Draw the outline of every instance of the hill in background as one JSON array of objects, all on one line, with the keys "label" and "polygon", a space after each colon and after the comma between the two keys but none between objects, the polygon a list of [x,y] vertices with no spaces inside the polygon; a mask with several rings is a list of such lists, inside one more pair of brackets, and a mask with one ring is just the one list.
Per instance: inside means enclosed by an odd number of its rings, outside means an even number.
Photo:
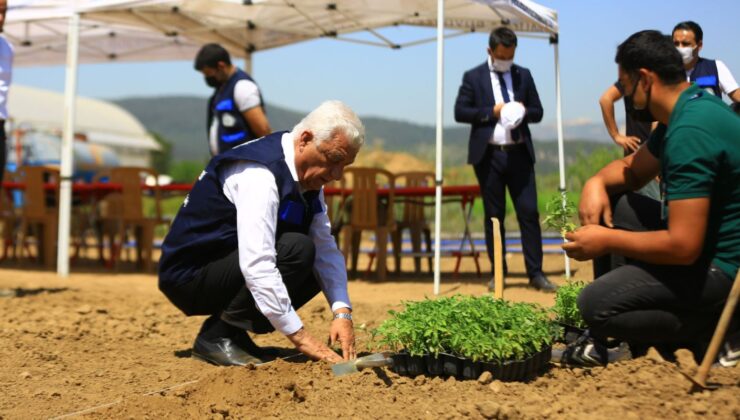
[{"label": "hill in background", "polygon": [[[158,134],[172,144],[172,157],[176,160],[188,160],[205,161],[209,156],[206,141],[206,114],[207,98],[194,96],[167,96],[155,97],[124,98],[114,102],[130,112],[151,132]],[[366,127],[368,149],[407,153],[422,161],[433,162],[435,151],[435,128],[431,125],[425,125],[377,117],[361,117]],[[595,149],[611,143],[602,127],[596,124],[583,124],[565,127],[566,164],[572,163],[580,152],[588,154]],[[557,170],[557,144],[554,140],[556,131],[553,126],[541,124],[530,125],[536,144],[538,173],[543,174]],[[461,124],[444,129],[444,166],[466,165],[468,128]],[[289,130],[303,117],[305,113],[271,105],[267,103],[267,115],[274,130]]]}]

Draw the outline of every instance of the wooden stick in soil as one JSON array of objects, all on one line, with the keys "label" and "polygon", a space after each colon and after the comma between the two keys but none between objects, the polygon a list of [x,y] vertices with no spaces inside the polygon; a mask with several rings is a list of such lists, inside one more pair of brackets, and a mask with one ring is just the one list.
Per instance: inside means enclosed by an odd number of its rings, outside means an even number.
[{"label": "wooden stick in soil", "polygon": [[492,218],[493,228],[493,243],[494,265],[494,298],[503,299],[504,280],[503,267],[503,245],[500,230],[500,221],[494,217]]},{"label": "wooden stick in soil", "polygon": [[694,377],[690,378],[696,386],[692,388],[691,392],[710,388],[706,383],[709,371],[716,358],[728,327],[730,323],[740,295],[740,270],[735,279],[722,313],[704,358]]}]

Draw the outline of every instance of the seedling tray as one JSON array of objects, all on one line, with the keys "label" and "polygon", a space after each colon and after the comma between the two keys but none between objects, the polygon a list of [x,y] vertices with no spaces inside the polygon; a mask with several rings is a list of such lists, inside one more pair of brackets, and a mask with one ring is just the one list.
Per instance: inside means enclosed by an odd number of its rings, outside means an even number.
[{"label": "seedling tray", "polygon": [[526,381],[534,378],[544,371],[551,358],[551,345],[541,351],[523,360],[508,361],[501,363],[475,362],[470,359],[440,352],[436,357],[432,354],[416,355],[412,356],[404,350],[392,356],[393,360],[392,370],[400,375],[415,377],[419,375],[449,377],[453,376],[459,379],[478,379],[483,372],[490,371],[494,379],[505,381]]}]

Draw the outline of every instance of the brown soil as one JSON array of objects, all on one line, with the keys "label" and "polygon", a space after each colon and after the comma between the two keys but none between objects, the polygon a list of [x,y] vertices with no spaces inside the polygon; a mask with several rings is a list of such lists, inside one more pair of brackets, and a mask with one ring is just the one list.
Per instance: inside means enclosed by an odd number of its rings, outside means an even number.
[{"label": "brown soil", "polygon": [[[7,265],[0,269],[0,288],[16,289],[16,297],[0,297],[0,418],[45,418],[72,414],[96,418],[445,418],[693,418],[740,418],[740,368],[712,369],[710,380],[723,384],[719,390],[688,395],[689,381],[680,374],[677,366],[652,356],[591,370],[554,368],[530,383],[486,383],[426,377],[403,378],[384,368],[335,379],[326,364],[301,361],[279,361],[248,368],[219,368],[189,358],[191,343],[203,318],[185,318],[157,291],[155,275],[90,272],[59,279],[54,273],[14,269]],[[367,349],[368,330],[378,325],[403,300],[415,300],[432,295],[431,275],[404,275],[382,283],[359,280],[350,282],[360,349]],[[515,276],[507,281],[506,298],[550,305],[553,297],[526,288],[520,255],[510,256],[510,267]],[[443,275],[442,294],[485,294],[485,281],[467,271],[455,279],[449,271]],[[318,336],[326,335],[330,317],[324,298],[317,298],[299,311],[308,329]],[[545,263],[555,281],[562,282],[562,257],[547,255]],[[274,334],[256,337],[257,343],[290,347],[285,337]],[[592,275],[587,265],[576,264],[575,278],[587,279]],[[454,260],[444,259],[443,270],[450,270]],[[462,267],[473,270],[469,260]]]}]

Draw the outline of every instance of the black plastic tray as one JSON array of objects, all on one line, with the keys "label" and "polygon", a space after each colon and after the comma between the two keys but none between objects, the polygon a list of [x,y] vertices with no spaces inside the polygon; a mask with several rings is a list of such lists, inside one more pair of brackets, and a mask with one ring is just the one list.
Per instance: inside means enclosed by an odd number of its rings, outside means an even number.
[{"label": "black plastic tray", "polygon": [[392,370],[401,375],[414,377],[420,375],[454,377],[461,379],[476,379],[485,371],[491,372],[494,379],[505,381],[526,381],[535,377],[544,370],[551,358],[551,346],[548,347],[524,360],[508,361],[502,363],[474,362],[470,359],[458,357],[450,354],[441,353],[436,356],[429,354],[413,356],[404,350],[392,356],[393,360]]}]

